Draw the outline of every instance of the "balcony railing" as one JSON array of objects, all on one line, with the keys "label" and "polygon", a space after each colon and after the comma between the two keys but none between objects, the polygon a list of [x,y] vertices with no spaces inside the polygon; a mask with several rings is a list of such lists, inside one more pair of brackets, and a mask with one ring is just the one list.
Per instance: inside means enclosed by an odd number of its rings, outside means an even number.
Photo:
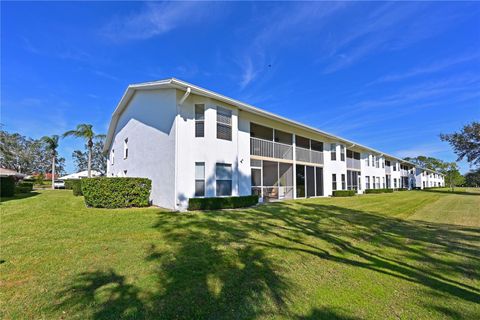
[{"label": "balcony railing", "polygon": [[385,166],[385,170],[387,174],[390,174],[391,172],[391,167],[389,166]]},{"label": "balcony railing", "polygon": [[350,158],[347,157],[347,169],[354,169],[359,170],[361,169],[360,160],[356,159]]},{"label": "balcony railing", "polygon": [[257,138],[251,137],[250,140],[250,154],[253,155],[264,157],[274,158],[281,159],[293,160],[293,146],[285,144]]},{"label": "balcony railing", "polygon": [[296,147],[296,160],[298,161],[314,163],[319,164],[323,164],[323,152],[308,149],[300,147]]}]

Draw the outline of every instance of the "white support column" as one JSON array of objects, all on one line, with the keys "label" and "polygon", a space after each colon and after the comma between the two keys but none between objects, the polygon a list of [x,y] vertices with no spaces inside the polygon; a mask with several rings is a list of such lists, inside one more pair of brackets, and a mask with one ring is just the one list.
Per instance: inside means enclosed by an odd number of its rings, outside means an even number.
[{"label": "white support column", "polygon": [[293,142],[292,146],[293,150],[293,198],[296,199],[297,197],[296,177],[296,136],[294,133],[292,138],[293,138],[292,142]]}]

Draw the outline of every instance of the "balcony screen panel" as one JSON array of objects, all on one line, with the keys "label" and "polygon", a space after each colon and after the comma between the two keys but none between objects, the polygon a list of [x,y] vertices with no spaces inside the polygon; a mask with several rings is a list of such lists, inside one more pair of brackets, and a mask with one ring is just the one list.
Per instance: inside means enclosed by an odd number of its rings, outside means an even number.
[{"label": "balcony screen panel", "polygon": [[280,178],[279,180],[280,186],[293,186],[293,166],[292,164],[280,163],[279,166],[279,172]]},{"label": "balcony screen panel", "polygon": [[311,149],[313,150],[322,152],[323,150],[323,142],[318,141],[314,140],[311,140]]},{"label": "balcony screen panel", "polygon": [[314,170],[315,168],[311,166],[307,166],[306,168],[307,186],[307,197],[311,197],[315,196],[315,175]]},{"label": "balcony screen panel", "polygon": [[357,152],[353,152],[354,159],[356,160],[360,160],[360,153]]},{"label": "balcony screen panel", "polygon": [[296,136],[296,146],[299,147],[303,148],[310,149],[310,140],[307,138],[299,136]]},{"label": "balcony screen panel", "polygon": [[254,123],[250,123],[250,133],[251,137],[273,141],[273,129]]},{"label": "balcony screen panel", "polygon": [[296,165],[296,181],[297,197],[305,197],[305,166],[301,165]]},{"label": "balcony screen panel", "polygon": [[263,185],[266,186],[278,186],[278,163],[276,162],[267,161],[263,161]]},{"label": "balcony screen panel", "polygon": [[284,132],[279,130],[275,130],[275,142],[291,145],[293,144],[293,135],[289,133]]},{"label": "balcony screen panel", "polygon": [[251,180],[252,186],[261,186],[261,169],[251,169]]},{"label": "balcony screen panel", "polygon": [[315,168],[316,180],[316,196],[323,196],[323,169],[319,167],[317,167]]}]

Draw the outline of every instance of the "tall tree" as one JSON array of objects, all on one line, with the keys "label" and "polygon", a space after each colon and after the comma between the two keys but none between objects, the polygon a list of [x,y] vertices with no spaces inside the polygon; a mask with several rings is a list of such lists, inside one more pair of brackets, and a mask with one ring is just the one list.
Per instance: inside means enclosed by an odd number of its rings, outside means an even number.
[{"label": "tall tree", "polygon": [[433,157],[422,156],[418,156],[416,157],[407,157],[403,159],[410,162],[411,162],[421,167],[429,169],[438,171],[442,169],[444,166],[444,161]]},{"label": "tall tree", "polygon": [[71,130],[64,133],[63,137],[73,136],[74,137],[81,138],[85,139],[88,151],[88,162],[87,167],[88,173],[88,177],[91,177],[91,173],[92,157],[94,142],[92,141],[96,138],[106,137],[105,135],[95,134],[93,130],[93,126],[90,124],[78,124],[75,130]]},{"label": "tall tree", "polygon": [[57,149],[59,145],[59,136],[57,135],[53,135],[51,136],[45,136],[41,138],[41,141],[45,144],[46,148],[46,150],[50,153],[52,164],[52,172],[51,176],[52,182],[52,189],[54,189],[55,171],[55,165],[57,153]]},{"label": "tall tree", "polygon": [[[94,139],[94,144],[92,150],[92,163],[91,168],[103,174],[106,174],[106,166],[108,158],[106,154],[103,152],[104,142],[105,139],[102,137],[98,137]],[[88,149],[85,145],[86,151],[79,150],[75,150],[72,154],[77,171],[87,170],[88,166]]]},{"label": "tall tree", "polygon": [[474,165],[480,166],[480,122],[471,122],[473,123],[464,126],[460,132],[456,132],[451,134],[441,134],[440,137],[442,141],[446,141],[450,143],[458,157],[457,161],[464,160],[462,159],[466,158],[468,162]]},{"label": "tall tree", "polygon": [[479,187],[480,185],[480,168],[471,171],[466,174],[465,175],[465,182],[466,186],[471,187]]},{"label": "tall tree", "polygon": [[458,165],[454,162],[450,162],[452,163],[446,163],[446,166],[444,172],[443,172],[445,176],[445,182],[452,190],[453,191],[456,186],[462,185],[465,181],[464,177],[463,177],[459,171]]},{"label": "tall tree", "polygon": [[[32,139],[24,136],[18,133],[10,133],[0,129],[0,162],[5,168],[14,170],[21,173],[31,174],[36,173],[46,173],[51,171],[51,160],[50,153],[46,149],[46,145],[40,140]],[[56,158],[55,170],[58,174],[64,172],[65,159],[61,157]]]}]

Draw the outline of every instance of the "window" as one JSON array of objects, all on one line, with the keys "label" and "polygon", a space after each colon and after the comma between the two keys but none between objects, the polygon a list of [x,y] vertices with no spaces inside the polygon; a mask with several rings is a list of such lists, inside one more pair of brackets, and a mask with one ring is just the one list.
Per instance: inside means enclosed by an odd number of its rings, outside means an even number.
[{"label": "window", "polygon": [[332,143],[330,146],[331,154],[331,159],[332,161],[336,161],[336,144]]},{"label": "window", "polygon": [[376,178],[377,186],[377,187],[375,188],[380,189],[380,177],[378,177]]},{"label": "window", "polygon": [[370,189],[370,177],[368,176],[365,177],[366,181],[366,189]]},{"label": "window", "polygon": [[128,157],[128,139],[127,137],[124,141],[124,159],[127,159]]},{"label": "window", "polygon": [[114,149],[112,149],[111,154],[111,165],[114,165]]},{"label": "window", "polygon": [[366,166],[370,166],[370,155],[367,155],[366,162]]},{"label": "window", "polygon": [[385,188],[386,187],[385,184],[385,177],[382,177],[382,187]]},{"label": "window", "polygon": [[383,168],[385,168],[385,163],[384,159],[381,159],[382,167]]},{"label": "window", "polygon": [[332,174],[332,189],[333,191],[337,190],[337,187],[336,174]]},{"label": "window", "polygon": [[376,186],[375,181],[376,183],[376,178],[374,175],[372,178],[372,186],[374,190]]},{"label": "window", "polygon": [[205,105],[203,104],[195,104],[195,137],[204,137],[204,132],[205,112]]},{"label": "window", "polygon": [[232,141],[232,112],[229,110],[224,108],[218,107],[217,108],[217,138],[220,139]]},{"label": "window", "polygon": [[345,161],[345,149],[344,145],[340,145],[340,155],[341,161]]},{"label": "window", "polygon": [[203,162],[196,162],[195,165],[195,197],[201,197],[205,196],[205,163]]},{"label": "window", "polygon": [[127,175],[127,170],[124,170],[123,172],[123,176],[126,177]]},{"label": "window", "polygon": [[394,178],[394,187],[396,190],[397,186],[397,180],[398,179]]},{"label": "window", "polygon": [[346,179],[345,174],[341,174],[342,186],[342,190],[346,190]]},{"label": "window", "polygon": [[231,196],[232,192],[232,169],[231,164],[217,163],[216,166],[216,170],[215,174],[216,178],[216,196]]},{"label": "window", "polygon": [[375,157],[375,164],[376,168],[380,168],[380,163],[379,165],[380,159],[377,157]]},{"label": "window", "polygon": [[397,163],[394,163],[393,166],[393,171],[397,171]]}]

